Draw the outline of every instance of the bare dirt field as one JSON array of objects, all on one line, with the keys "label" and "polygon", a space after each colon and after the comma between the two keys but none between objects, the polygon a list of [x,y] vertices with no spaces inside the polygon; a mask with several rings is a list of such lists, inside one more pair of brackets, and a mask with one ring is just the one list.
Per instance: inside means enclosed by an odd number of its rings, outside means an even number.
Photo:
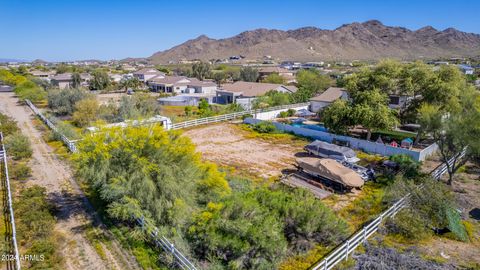
[{"label": "bare dirt field", "polygon": [[74,270],[79,269],[138,269],[139,267],[134,257],[125,250],[113,239],[109,245],[100,244],[104,254],[104,259],[97,252],[98,246],[94,247],[86,235],[86,229],[94,227],[103,231],[103,225],[75,180],[70,167],[56,157],[52,150],[42,138],[42,133],[35,128],[32,120],[36,118],[28,107],[17,104],[18,99],[11,93],[0,93],[0,111],[16,120],[23,133],[30,138],[33,154],[29,164],[32,170],[32,176],[26,184],[27,186],[36,184],[46,188],[49,198],[58,211],[56,215],[57,222],[55,229],[66,240],[62,245],[62,251],[65,262],[64,269]]},{"label": "bare dirt field", "polygon": [[278,176],[282,174],[282,170],[294,168],[295,154],[302,151],[302,146],[298,145],[278,144],[261,139],[248,137],[248,131],[243,130],[231,123],[221,123],[221,124],[205,126],[185,131],[185,135],[191,138],[194,143],[197,147],[197,151],[201,152],[204,159],[211,161],[224,166],[231,166],[259,177],[265,178]]}]

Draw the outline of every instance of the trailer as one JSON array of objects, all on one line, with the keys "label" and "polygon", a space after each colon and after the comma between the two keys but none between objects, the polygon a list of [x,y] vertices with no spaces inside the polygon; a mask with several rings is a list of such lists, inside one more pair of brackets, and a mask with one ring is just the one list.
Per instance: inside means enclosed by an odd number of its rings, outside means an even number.
[{"label": "trailer", "polygon": [[335,189],[350,190],[353,188],[360,188],[364,185],[364,181],[357,172],[343,165],[337,161],[332,159],[326,158],[321,159],[313,157],[306,157],[302,158],[299,158],[296,160],[297,168],[301,171],[318,178],[322,180],[325,180],[332,185]]},{"label": "trailer", "polygon": [[356,153],[350,148],[341,146],[317,140],[304,147],[304,150],[313,155],[324,158],[329,158],[341,161],[341,162],[345,161],[351,163],[357,163],[360,159],[356,157]]}]

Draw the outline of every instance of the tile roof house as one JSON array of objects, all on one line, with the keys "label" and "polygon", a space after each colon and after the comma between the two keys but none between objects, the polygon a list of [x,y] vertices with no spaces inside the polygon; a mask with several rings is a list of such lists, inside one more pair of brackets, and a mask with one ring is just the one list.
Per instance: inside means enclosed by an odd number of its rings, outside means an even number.
[{"label": "tile roof house", "polygon": [[176,93],[198,93],[209,94],[214,95],[217,88],[216,82],[208,81],[201,81],[195,78],[190,78],[182,76],[159,76],[148,80],[148,84],[151,89],[155,92]]},{"label": "tile roof house", "polygon": [[[52,85],[56,86],[61,89],[69,88],[71,87],[73,82],[72,77],[72,73],[61,73],[63,74],[58,74],[50,78]],[[81,82],[81,86],[88,86],[89,83],[92,77],[90,74],[86,73],[81,73],[80,76],[82,81]]]},{"label": "tile roof house", "polygon": [[314,112],[318,112],[322,110],[334,102],[339,99],[348,99],[348,95],[347,90],[343,88],[334,87],[330,87],[321,94],[310,99],[310,111]]},{"label": "tile roof house", "polygon": [[145,83],[149,80],[155,77],[165,77],[165,73],[159,71],[153,68],[144,68],[133,73],[133,76],[139,80]]},{"label": "tile roof house", "polygon": [[238,82],[223,84],[221,89],[217,90],[217,97],[216,99],[217,103],[224,104],[237,103],[241,104],[244,108],[249,109],[252,105],[251,103],[256,97],[261,96],[272,90],[285,93],[293,93],[297,91],[297,88],[294,86],[287,86],[279,84],[261,83],[252,82],[236,81]]},{"label": "tile roof house", "polygon": [[33,70],[29,72],[31,75],[38,78],[47,79],[52,76],[54,75],[54,73],[50,71],[43,71],[37,70]]},{"label": "tile roof house", "polygon": [[295,75],[295,71],[291,70],[281,67],[265,67],[260,69],[259,70],[259,74],[260,80],[264,79],[268,76],[272,74],[277,74],[281,76],[285,79],[286,83],[291,83],[296,82]]}]

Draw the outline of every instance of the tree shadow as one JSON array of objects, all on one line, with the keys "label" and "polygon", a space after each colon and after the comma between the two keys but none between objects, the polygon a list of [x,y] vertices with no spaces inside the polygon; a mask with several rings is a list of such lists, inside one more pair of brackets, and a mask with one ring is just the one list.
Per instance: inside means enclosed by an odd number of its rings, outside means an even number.
[{"label": "tree shadow", "polygon": [[65,221],[76,216],[81,215],[88,219],[93,226],[96,227],[101,225],[101,222],[97,219],[93,218],[89,212],[84,209],[88,208],[85,199],[85,197],[79,194],[74,194],[67,192],[55,192],[49,194],[49,200],[55,205],[54,212],[55,217],[60,221]]},{"label": "tree shadow", "polygon": [[480,220],[480,208],[475,208],[470,211],[469,212],[470,217],[478,221]]}]

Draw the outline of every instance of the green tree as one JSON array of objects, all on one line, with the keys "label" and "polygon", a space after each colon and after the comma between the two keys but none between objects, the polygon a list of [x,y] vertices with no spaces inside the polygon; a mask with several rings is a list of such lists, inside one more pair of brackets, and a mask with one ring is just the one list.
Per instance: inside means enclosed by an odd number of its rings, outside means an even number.
[{"label": "green tree", "polygon": [[397,178],[393,184],[387,188],[384,200],[391,203],[410,193],[409,204],[410,215],[415,219],[409,224],[397,224],[400,228],[400,232],[406,232],[406,236],[409,236],[410,232],[424,233],[425,230],[421,230],[421,228],[408,228],[411,226],[427,226],[431,228],[441,229],[448,228],[459,240],[466,241],[468,238],[459,213],[458,212],[453,193],[444,185],[428,177],[424,179],[416,179],[422,184],[421,188],[412,181],[400,178]]},{"label": "green tree", "polygon": [[23,100],[28,99],[33,102],[37,102],[41,101],[45,99],[47,94],[45,90],[34,83],[35,82],[29,81],[24,81],[16,86],[14,89],[15,94],[17,95],[19,99]]},{"label": "green tree", "polygon": [[255,68],[247,66],[248,67],[245,67],[241,68],[240,73],[240,80],[248,82],[255,82],[258,80],[259,74],[258,70]]},{"label": "green tree", "polygon": [[92,72],[92,79],[90,82],[90,89],[95,90],[103,90],[112,84],[111,83],[110,78],[107,72],[103,70],[98,69]]},{"label": "green tree", "polygon": [[73,88],[77,88],[81,86],[82,80],[80,73],[76,72],[73,72],[71,76],[72,81],[71,85]]},{"label": "green tree", "polygon": [[237,195],[220,204],[209,204],[209,207],[196,218],[194,225],[190,227],[189,232],[190,240],[193,244],[196,252],[202,258],[218,258],[223,264],[228,265],[232,269],[275,269],[277,265],[285,255],[287,250],[287,242],[283,234],[282,226],[278,219],[269,211],[260,205],[255,198],[245,196]]},{"label": "green tree", "polygon": [[143,84],[138,78],[134,77],[130,79],[125,79],[120,81],[120,88],[122,88],[126,90],[129,89],[140,89],[143,85]]},{"label": "green tree", "polygon": [[321,93],[331,85],[332,83],[331,79],[328,76],[320,74],[318,71],[310,70],[302,70],[297,73],[296,79],[297,77],[297,82],[298,90],[293,95],[295,102],[305,102],[314,96]]},{"label": "green tree", "polygon": [[[443,109],[438,105],[424,104],[419,110],[419,121],[422,131],[432,136],[438,146],[442,161],[447,165],[447,170],[449,177],[448,184],[451,185],[455,174],[460,167],[467,161],[470,155],[478,155],[480,152],[480,143],[478,139],[478,134],[480,134],[480,95],[471,87],[464,88],[464,94],[461,98],[460,105],[449,109]],[[468,156],[462,160],[455,157],[464,149],[468,149]],[[453,161],[450,165],[447,161],[453,158]]]},{"label": "green tree", "polygon": [[192,75],[196,78],[200,80],[203,80],[211,75],[210,74],[211,65],[208,63],[202,62],[197,63],[193,64],[192,69]]},{"label": "green tree", "polygon": [[206,99],[201,99],[201,100],[198,105],[198,114],[202,117],[207,117],[212,115],[213,113],[211,109],[210,105]]},{"label": "green tree", "polygon": [[260,108],[265,107],[264,104],[267,107],[284,105],[291,104],[292,102],[292,97],[290,93],[285,93],[274,90],[271,90],[261,96],[256,98],[253,102],[253,107],[256,108]]},{"label": "green tree", "polygon": [[58,115],[70,115],[73,113],[75,104],[79,101],[86,98],[90,97],[88,93],[84,90],[76,88],[69,88],[65,89],[53,89],[49,90],[47,95],[48,105],[49,108]]},{"label": "green tree", "polygon": [[72,120],[77,126],[84,127],[88,125],[92,122],[96,120],[99,110],[99,105],[97,100],[95,99],[85,99],[78,101],[75,105],[75,111],[72,116]]},{"label": "green tree", "polygon": [[158,65],[154,67],[159,71],[164,73],[168,75],[171,74],[172,71],[167,67]]},{"label": "green tree", "polygon": [[227,76],[227,74],[222,71],[218,72],[216,72],[213,74],[213,78],[216,83],[217,83],[217,86],[221,87],[222,84],[226,82]]},{"label": "green tree", "polygon": [[78,173],[99,195],[106,204],[109,215],[119,220],[132,221],[136,217],[144,216],[146,220],[167,228],[185,225],[199,204],[211,200],[216,200],[229,193],[230,189],[223,174],[219,173],[215,165],[202,162],[200,154],[196,152],[194,146],[188,138],[175,131],[168,132],[162,127],[157,125],[149,127],[134,127],[105,129],[91,136],[87,136],[78,145],[80,152],[74,155],[74,159],[78,167]]},{"label": "green tree", "polygon": [[359,92],[353,96],[353,106],[351,114],[353,123],[361,125],[368,130],[367,140],[370,140],[372,129],[380,130],[390,130],[398,124],[398,121],[394,111],[387,106],[388,100],[385,94],[382,94],[379,90],[375,89],[375,90]]},{"label": "green tree", "polygon": [[262,80],[263,83],[283,84],[285,84],[286,79],[277,73],[274,73],[269,75]]},{"label": "green tree", "polygon": [[336,101],[322,111],[321,114],[322,121],[323,121],[326,128],[330,131],[337,134],[347,134],[349,127],[353,126],[352,113],[352,107],[350,103],[345,100],[341,99]]}]

